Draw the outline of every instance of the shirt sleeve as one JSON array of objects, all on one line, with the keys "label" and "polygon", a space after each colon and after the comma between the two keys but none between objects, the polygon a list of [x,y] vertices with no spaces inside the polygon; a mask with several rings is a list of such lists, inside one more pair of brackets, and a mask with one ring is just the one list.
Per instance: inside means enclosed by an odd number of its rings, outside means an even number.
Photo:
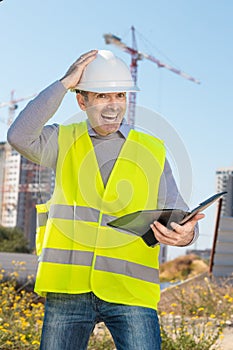
[{"label": "shirt sleeve", "polygon": [[[158,196],[158,204],[157,202],[158,209],[174,209],[172,208],[180,209],[186,211],[190,210],[188,206],[181,195],[179,191],[173,175],[171,167],[167,159],[165,161],[164,169],[163,173],[161,177]],[[197,239],[199,235],[199,231],[198,224],[196,224],[194,234],[194,236],[192,240],[188,245],[190,245],[194,243]]]},{"label": "shirt sleeve", "polygon": [[36,98],[29,102],[25,108],[21,112],[9,129],[7,136],[8,141],[11,145],[14,148],[21,154],[33,162],[55,169],[58,150],[58,139],[57,141],[59,127],[57,124],[49,125],[45,125],[58,109],[67,91],[60,81],[56,81],[36,96]]}]

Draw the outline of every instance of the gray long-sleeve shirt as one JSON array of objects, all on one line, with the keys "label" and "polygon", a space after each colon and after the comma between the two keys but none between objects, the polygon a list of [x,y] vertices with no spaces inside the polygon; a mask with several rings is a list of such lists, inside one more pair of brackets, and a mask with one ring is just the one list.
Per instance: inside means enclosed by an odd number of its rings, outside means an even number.
[{"label": "gray long-sleeve shirt", "polygon": [[[59,124],[45,125],[52,117],[56,112],[60,105],[67,91],[60,81],[56,81],[40,93],[34,100],[30,101],[11,126],[8,132],[8,142],[20,153],[25,157],[34,162],[51,168],[56,169],[57,156],[58,152],[58,136]],[[104,184],[106,183],[113,166],[122,146],[130,130],[130,126],[125,123],[122,124],[118,132],[107,136],[101,136],[95,133],[88,123],[89,129],[89,134],[93,143]],[[177,208],[187,211],[188,207],[179,192],[168,161],[166,159],[163,173],[161,177],[158,196],[158,208]]]}]

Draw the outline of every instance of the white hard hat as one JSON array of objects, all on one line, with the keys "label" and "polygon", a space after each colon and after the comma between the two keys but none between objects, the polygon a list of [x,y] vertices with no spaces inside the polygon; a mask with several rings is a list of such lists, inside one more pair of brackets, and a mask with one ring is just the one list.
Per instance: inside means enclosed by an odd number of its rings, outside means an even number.
[{"label": "white hard hat", "polygon": [[79,83],[75,88],[75,90],[78,90],[94,92],[134,92],[139,91],[139,88],[135,85],[128,67],[122,60],[114,55],[111,51],[105,50],[99,50],[97,54],[95,59],[90,63],[87,66],[84,70],[81,78]]}]

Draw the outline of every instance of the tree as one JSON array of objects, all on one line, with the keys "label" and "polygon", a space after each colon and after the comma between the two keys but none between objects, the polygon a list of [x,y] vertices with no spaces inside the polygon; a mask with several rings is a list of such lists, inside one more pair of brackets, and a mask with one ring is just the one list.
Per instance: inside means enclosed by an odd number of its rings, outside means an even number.
[{"label": "tree", "polygon": [[11,228],[7,228],[0,225],[0,251],[3,252],[15,252],[26,253],[30,253],[30,249],[29,248],[27,239],[25,238],[23,233],[22,230],[17,227]]}]

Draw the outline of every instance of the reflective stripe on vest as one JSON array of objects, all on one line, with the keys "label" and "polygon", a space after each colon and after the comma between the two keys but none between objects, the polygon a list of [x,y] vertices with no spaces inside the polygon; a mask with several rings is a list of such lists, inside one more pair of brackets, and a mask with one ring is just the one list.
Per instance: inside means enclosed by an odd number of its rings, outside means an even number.
[{"label": "reflective stripe on vest", "polygon": [[48,213],[37,213],[37,227],[46,226],[47,221],[48,219]]},{"label": "reflective stripe on vest", "polygon": [[[98,223],[99,221],[99,217],[101,213],[99,210],[93,208],[81,206],[73,206],[56,204],[51,206],[49,214],[49,218],[54,219],[58,219],[71,220],[91,222]],[[110,215],[106,214],[102,214],[100,225],[103,226],[109,227],[107,223],[117,218],[117,216]],[[116,228],[113,229],[129,235],[134,235],[131,232]],[[45,221],[45,217],[41,217],[41,223],[44,218]],[[46,220],[45,223],[46,225]]]},{"label": "reflective stripe on vest", "polygon": [[[49,218],[56,218],[68,220],[77,220],[91,222],[97,222],[98,224],[100,214],[100,210],[93,208],[82,206],[73,206],[56,204],[51,206],[49,214]],[[102,216],[101,226],[106,226],[108,222],[112,220],[118,218],[115,216],[104,214]]]},{"label": "reflective stripe on vest", "polygon": [[49,218],[56,218],[70,220],[78,220],[92,222],[98,222],[99,218],[100,211],[93,208],[81,206],[72,206],[66,205],[56,204],[51,206],[49,214]]},{"label": "reflective stripe on vest", "polygon": [[114,258],[111,258],[103,256],[97,256],[95,265],[95,269],[98,270],[125,275],[134,278],[153,283],[159,283],[159,274],[157,269],[148,267],[143,265],[128,261]]},{"label": "reflective stripe on vest", "polygon": [[80,251],[68,250],[49,248],[43,248],[39,261],[44,262],[48,262],[60,264],[82,265],[83,266],[91,266],[92,264],[94,254],[92,252],[86,251]]},{"label": "reflective stripe on vest", "polygon": [[[149,267],[136,263],[125,260],[103,256],[97,256],[94,267],[95,271],[101,271],[123,275],[141,280],[152,283],[159,284],[159,273],[158,269],[153,268]],[[49,248],[44,248],[42,254],[40,258],[40,262],[47,262],[61,264],[79,265],[82,266],[92,266],[94,256],[94,252],[84,251],[80,251],[68,250]]]}]

